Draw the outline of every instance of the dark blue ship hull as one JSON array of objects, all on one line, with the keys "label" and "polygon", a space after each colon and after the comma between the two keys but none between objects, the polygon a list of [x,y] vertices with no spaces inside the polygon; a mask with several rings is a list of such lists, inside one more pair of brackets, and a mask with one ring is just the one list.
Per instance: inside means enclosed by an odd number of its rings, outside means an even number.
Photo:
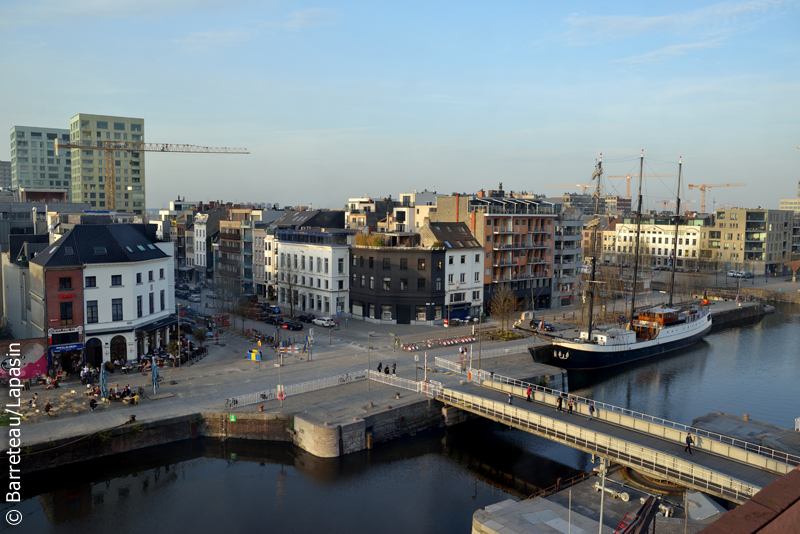
[{"label": "dark blue ship hull", "polygon": [[[659,355],[684,348],[695,344],[708,334],[711,328],[711,323],[707,328],[692,336],[667,343],[623,351],[605,352],[596,352],[572,347],[568,348],[554,345],[546,348],[539,347],[537,351],[534,347],[528,348],[535,362],[571,370],[580,370],[604,368],[623,364]],[[566,358],[558,357],[556,353],[569,354]]]}]

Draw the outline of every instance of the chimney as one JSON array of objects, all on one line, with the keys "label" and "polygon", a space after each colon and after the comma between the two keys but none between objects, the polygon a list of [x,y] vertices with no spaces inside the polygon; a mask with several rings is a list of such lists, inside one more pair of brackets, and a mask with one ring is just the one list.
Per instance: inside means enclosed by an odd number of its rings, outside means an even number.
[{"label": "chimney", "polygon": [[485,191],[482,189],[478,191],[478,195],[476,195],[480,198],[484,198],[486,195],[485,196]]}]

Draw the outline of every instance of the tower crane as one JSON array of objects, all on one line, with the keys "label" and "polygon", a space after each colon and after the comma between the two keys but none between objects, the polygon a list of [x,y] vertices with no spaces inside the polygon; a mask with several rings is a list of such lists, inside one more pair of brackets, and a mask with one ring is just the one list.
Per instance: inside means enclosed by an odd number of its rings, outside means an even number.
[{"label": "tower crane", "polygon": [[555,184],[553,185],[546,185],[543,187],[556,187],[577,188],[581,188],[582,194],[586,194],[586,189],[591,188],[596,188],[599,186],[596,184],[589,185],[585,184]]},{"label": "tower crane", "polygon": [[[608,178],[626,178],[626,198],[630,200],[630,188],[631,178],[636,176],[629,174],[626,175],[609,175]],[[678,175],[672,175],[650,174],[643,174],[642,177],[675,177]]]},{"label": "tower crane", "polygon": [[743,183],[729,183],[727,184],[704,184],[694,185],[690,184],[686,186],[690,189],[700,189],[701,193],[701,212],[705,213],[706,204],[705,200],[706,196],[706,191],[712,188],[724,187],[728,187],[747,186]]},{"label": "tower crane", "polygon": [[58,156],[60,149],[99,150],[105,151],[106,177],[106,193],[108,210],[116,210],[116,196],[114,188],[115,182],[115,155],[118,159],[120,150],[132,153],[147,152],[193,153],[250,154],[250,152],[242,148],[209,147],[181,144],[154,143],[119,141],[105,141],[99,146],[63,142],[56,138],[55,147]]},{"label": "tower crane", "polygon": [[[674,201],[668,200],[661,200],[659,201],[654,201],[651,203],[661,205],[662,210],[666,211],[668,209],[675,209],[676,205]],[[683,201],[681,205],[686,206],[694,202],[695,202],[693,199],[688,201]]]}]

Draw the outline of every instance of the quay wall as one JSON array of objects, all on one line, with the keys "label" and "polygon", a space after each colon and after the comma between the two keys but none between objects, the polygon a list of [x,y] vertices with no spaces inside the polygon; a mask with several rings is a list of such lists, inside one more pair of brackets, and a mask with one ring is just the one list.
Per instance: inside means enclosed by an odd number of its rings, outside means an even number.
[{"label": "quay wall", "polygon": [[763,307],[757,303],[741,303],[739,307],[724,310],[714,311],[712,306],[711,314],[714,328],[723,326],[728,327],[755,321],[760,320],[768,311]]},{"label": "quay wall", "polygon": [[[748,288],[743,286],[738,289],[740,300],[747,300],[751,301],[755,300],[759,300],[763,302],[782,302],[800,304],[800,292],[796,291],[778,291],[760,288]],[[715,300],[722,300],[735,301],[737,293],[737,288],[708,288],[707,293],[710,299]],[[702,295],[697,295],[696,298],[702,298]]]},{"label": "quay wall", "polygon": [[297,415],[209,413],[198,413],[124,425],[87,435],[27,445],[23,443],[21,468],[23,473],[27,473],[169,443],[202,437],[225,439],[231,438],[267,441],[290,442],[315,456],[326,458],[336,457],[374,447],[378,443],[436,426],[456,424],[475,417],[460,410],[447,407],[436,400],[418,397],[399,402],[394,406],[379,407],[375,412],[352,421],[329,423],[315,420],[307,414]]}]

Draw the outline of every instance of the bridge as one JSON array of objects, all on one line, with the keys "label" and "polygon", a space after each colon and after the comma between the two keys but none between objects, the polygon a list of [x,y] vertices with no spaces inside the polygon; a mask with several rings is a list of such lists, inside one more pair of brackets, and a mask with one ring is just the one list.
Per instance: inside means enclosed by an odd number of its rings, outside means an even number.
[{"label": "bridge", "polygon": [[[573,415],[566,413],[566,401],[562,412],[556,411],[558,391],[480,370],[463,371],[459,363],[436,357],[435,365],[460,374],[467,380],[463,386],[447,387],[439,383],[425,383],[382,375],[374,371],[368,371],[369,379],[426,394],[446,404],[615,462],[650,476],[709,493],[737,503],[743,503],[768,484],[797,467],[800,462],[799,457],[733,438],[661,419],[645,414],[571,395],[576,402]],[[691,432],[695,442],[692,456],[684,452],[686,433]],[[533,388],[532,402],[525,402],[527,387]],[[589,422],[589,402],[594,402],[595,416]],[[508,405],[508,393],[514,395],[514,405]]]}]

